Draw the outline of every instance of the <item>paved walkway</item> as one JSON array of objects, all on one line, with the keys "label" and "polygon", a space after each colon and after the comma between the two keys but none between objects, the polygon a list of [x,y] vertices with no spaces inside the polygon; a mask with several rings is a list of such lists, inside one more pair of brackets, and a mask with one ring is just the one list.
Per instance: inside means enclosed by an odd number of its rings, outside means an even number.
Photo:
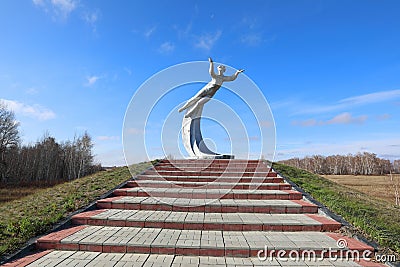
[{"label": "paved walkway", "polygon": [[343,266],[341,267],[361,266],[369,263],[364,261],[358,262],[337,260],[321,259],[315,262],[314,261],[302,260],[297,261],[285,259],[270,259],[260,260],[256,257],[247,258],[235,257],[192,256],[134,253],[108,253],[77,251],[47,251],[44,256],[27,266],[31,267],[54,266],[66,266],[107,267],[111,266],[120,267],[130,267],[134,266],[153,267],[204,267],[247,266],[273,266],[277,267],[286,266],[302,266],[306,267],[311,266]]},{"label": "paved walkway", "polygon": [[[317,206],[311,203],[262,162],[258,161],[228,160],[178,160],[162,162],[145,173],[128,182],[125,188],[115,190],[112,197],[98,200],[97,209],[72,216],[73,227],[38,238],[36,243],[37,253],[7,264],[4,266],[181,266],[382,266],[367,260],[355,260],[356,254],[367,253],[374,250],[370,246],[354,239],[338,234],[341,224],[319,211]],[[309,253],[316,261],[308,259]]]}]

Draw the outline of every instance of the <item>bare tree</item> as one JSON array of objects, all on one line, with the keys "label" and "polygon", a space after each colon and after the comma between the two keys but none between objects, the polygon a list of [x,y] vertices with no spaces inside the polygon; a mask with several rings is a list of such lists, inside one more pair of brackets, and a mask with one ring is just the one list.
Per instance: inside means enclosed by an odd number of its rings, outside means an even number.
[{"label": "bare tree", "polygon": [[393,169],[394,173],[400,173],[400,160],[394,160],[393,163]]},{"label": "bare tree", "polygon": [[19,124],[15,119],[15,115],[13,111],[8,110],[6,106],[3,101],[0,101],[0,178],[2,182],[5,178],[7,170],[6,154],[8,150],[19,145],[20,140],[18,128]]},{"label": "bare tree", "polygon": [[15,183],[24,184],[31,184],[33,183],[42,185],[47,184],[49,185],[69,180],[75,179],[102,169],[100,164],[94,166],[92,151],[93,145],[90,137],[86,132],[83,136],[77,137],[72,141],[68,141],[61,144],[57,142],[55,138],[46,133],[43,137],[34,144],[30,144],[26,145],[8,148],[5,158],[5,162],[9,168],[7,168],[7,177],[0,182],[11,184]]},{"label": "bare tree", "polygon": [[318,155],[308,156],[302,159],[294,158],[282,161],[282,163],[295,167],[304,169],[319,174],[325,174],[344,175],[348,174],[357,175],[381,175],[388,174],[392,169],[396,172],[400,171],[400,161],[394,161],[392,165],[388,159],[379,159],[375,153],[363,152],[355,155],[349,154],[345,156],[341,155],[334,155],[326,157]]},{"label": "bare tree", "polygon": [[398,174],[397,176],[390,172],[389,177],[389,182],[391,186],[393,189],[393,191],[395,199],[395,204],[396,206],[400,206],[400,177]]},{"label": "bare tree", "polygon": [[79,160],[78,178],[87,174],[90,172],[90,169],[93,164],[93,158],[92,151],[93,145],[91,139],[91,138],[87,132],[85,132],[84,135],[77,140],[77,146],[78,150]]}]

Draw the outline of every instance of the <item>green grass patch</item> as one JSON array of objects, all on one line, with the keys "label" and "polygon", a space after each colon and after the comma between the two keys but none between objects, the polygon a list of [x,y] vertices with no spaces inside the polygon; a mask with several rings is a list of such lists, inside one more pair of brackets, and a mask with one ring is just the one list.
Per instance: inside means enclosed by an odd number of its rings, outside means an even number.
[{"label": "green grass patch", "polygon": [[[29,195],[16,200],[0,203],[0,260],[7,253],[14,251],[19,248],[31,238],[44,233],[49,230],[56,223],[69,215],[74,211],[86,206],[97,199],[103,194],[125,181],[130,179],[131,175],[127,167],[119,167],[112,170],[99,172],[85,177],[51,187],[47,188],[38,188]],[[137,174],[149,167],[151,162],[135,164],[130,167],[131,171]],[[14,190],[19,190],[16,186]]]},{"label": "green grass patch", "polygon": [[277,163],[273,163],[273,168],[280,173],[301,187],[315,199],[322,203],[335,213],[340,215],[346,220],[356,227],[357,230],[362,234],[377,242],[382,248],[389,248],[400,254],[400,208],[381,200],[338,184],[304,170]]}]

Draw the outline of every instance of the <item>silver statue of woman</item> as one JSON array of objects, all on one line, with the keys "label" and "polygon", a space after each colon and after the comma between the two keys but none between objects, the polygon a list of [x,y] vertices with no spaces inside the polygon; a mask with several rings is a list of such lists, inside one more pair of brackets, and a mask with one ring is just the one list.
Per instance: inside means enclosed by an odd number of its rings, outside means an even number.
[{"label": "silver statue of woman", "polygon": [[209,72],[212,78],[212,80],[197,93],[197,94],[187,101],[183,107],[179,109],[179,113],[186,109],[191,108],[186,112],[185,117],[189,117],[199,106],[203,105],[211,99],[215,94],[224,82],[230,81],[234,81],[238,76],[238,75],[244,71],[243,69],[237,71],[231,76],[225,76],[223,75],[226,69],[222,64],[217,67],[218,71],[218,75],[214,71],[214,65],[213,61],[210,56],[209,60],[210,63]]},{"label": "silver statue of woman", "polygon": [[238,70],[231,76],[224,76],[225,66],[222,65],[218,66],[218,75],[214,71],[214,65],[212,59],[209,58],[210,65],[209,70],[212,80],[197,93],[197,94],[187,101],[183,107],[178,110],[180,111],[187,110],[182,122],[182,138],[183,144],[190,157],[201,158],[221,158],[230,159],[235,157],[232,155],[224,155],[214,152],[208,148],[202,137],[200,122],[204,104],[208,102],[215,94],[224,82],[229,81],[234,81],[243,70]]}]

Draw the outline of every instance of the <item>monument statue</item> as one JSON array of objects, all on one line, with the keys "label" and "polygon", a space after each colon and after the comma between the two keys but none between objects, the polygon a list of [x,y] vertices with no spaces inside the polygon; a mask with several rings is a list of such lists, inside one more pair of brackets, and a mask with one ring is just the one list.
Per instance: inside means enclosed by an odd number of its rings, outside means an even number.
[{"label": "monument statue", "polygon": [[204,142],[201,132],[200,125],[200,121],[204,104],[208,102],[222,86],[223,82],[234,81],[238,76],[238,75],[244,71],[243,69],[236,71],[232,76],[225,76],[223,75],[226,70],[225,66],[221,65],[217,66],[218,74],[214,73],[214,65],[213,60],[209,57],[209,72],[212,80],[206,85],[194,96],[186,102],[184,106],[179,109],[179,112],[186,110],[182,124],[182,140],[185,148],[191,157],[202,158],[234,158],[230,155],[222,155],[214,152],[209,149]]}]

